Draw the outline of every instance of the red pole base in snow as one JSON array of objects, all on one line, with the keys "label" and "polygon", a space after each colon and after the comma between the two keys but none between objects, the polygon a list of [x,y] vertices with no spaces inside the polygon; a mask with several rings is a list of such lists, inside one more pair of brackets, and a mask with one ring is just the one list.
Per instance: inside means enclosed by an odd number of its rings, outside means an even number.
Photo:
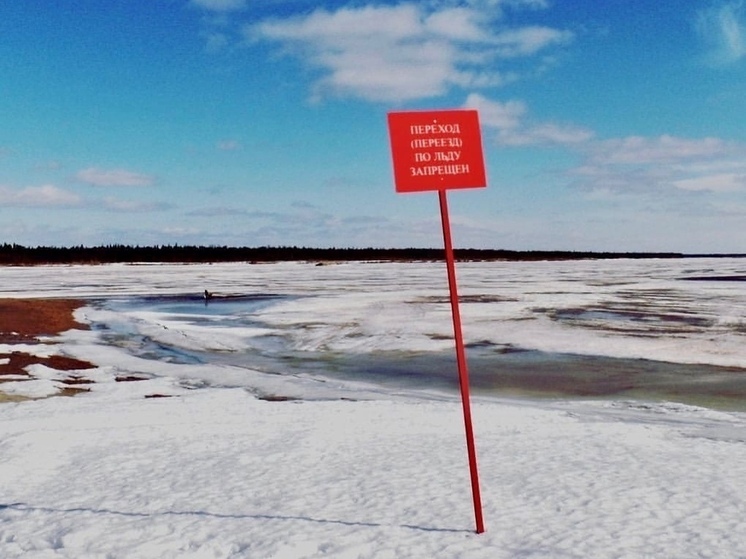
[{"label": "red pole base in snow", "polygon": [[468,373],[461,325],[455,268],[447,203],[446,190],[438,190],[439,197],[447,267],[457,358],[458,369],[467,447],[471,478],[471,483],[477,534],[485,532],[483,521],[476,453],[471,416]]}]

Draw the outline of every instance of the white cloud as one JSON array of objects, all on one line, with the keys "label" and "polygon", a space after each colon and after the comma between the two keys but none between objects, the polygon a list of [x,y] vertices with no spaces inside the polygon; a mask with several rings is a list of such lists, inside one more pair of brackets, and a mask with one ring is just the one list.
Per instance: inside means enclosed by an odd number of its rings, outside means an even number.
[{"label": "white cloud", "polygon": [[248,0],[189,0],[189,6],[202,10],[201,24],[202,28],[199,34],[204,39],[205,51],[213,55],[228,51],[232,51],[234,46],[240,39],[239,27],[237,16],[248,8]]},{"label": "white cloud", "polygon": [[625,138],[607,140],[596,145],[592,154],[592,160],[597,163],[620,164],[642,164],[653,163],[657,164],[687,161],[696,159],[700,161],[712,157],[718,157],[732,149],[726,142],[717,138],[690,139],[674,137],[669,135],[664,135],[657,137],[649,137],[633,136]]},{"label": "white cloud", "polygon": [[[450,0],[451,4],[465,4],[470,7],[482,11],[488,10],[498,16],[502,18],[506,11],[513,10],[533,9],[536,10],[549,8],[550,4],[549,0]],[[449,0],[442,0],[440,4],[446,4]]]},{"label": "white cloud", "polygon": [[530,126],[523,129],[500,131],[499,140],[503,145],[521,146],[538,145],[561,145],[582,144],[593,138],[594,134],[591,130],[579,126],[573,125],[550,123],[544,123]]},{"label": "white cloud", "polygon": [[524,102],[515,100],[504,102],[491,100],[479,94],[473,93],[466,98],[465,107],[477,109],[480,115],[480,122],[483,127],[494,130],[496,141],[501,145],[513,146],[581,144],[590,140],[594,135],[592,131],[575,125],[562,125],[554,123],[536,123],[526,122],[528,110]]},{"label": "white cloud", "polygon": [[479,13],[471,9],[465,8],[452,8],[433,13],[425,18],[423,24],[428,31],[435,35],[458,41],[474,41],[478,42],[488,40],[489,36],[485,31],[480,21]]},{"label": "white cloud", "polygon": [[518,128],[521,124],[521,120],[527,112],[527,106],[521,101],[511,101],[503,102],[491,100],[479,94],[473,93],[466,98],[465,107],[477,109],[480,115],[480,122],[482,126],[492,127],[501,130],[513,130]]},{"label": "white cloud", "polygon": [[746,0],[732,0],[730,1],[718,2],[698,12],[695,24],[696,31],[708,49],[707,58],[708,62],[715,65],[727,65],[738,61],[746,56]]},{"label": "white cloud", "polygon": [[205,50],[209,53],[213,54],[221,51],[229,46],[230,42],[229,38],[226,33],[213,30],[202,32],[202,35],[205,40]]},{"label": "white cloud", "polygon": [[567,171],[575,186],[587,190],[594,199],[611,199],[620,194],[646,194],[688,192],[728,193],[746,190],[746,145],[713,137],[697,138],[684,138],[667,135],[652,137],[634,136],[597,141],[593,131],[576,125],[532,122],[526,104],[516,100],[503,102],[489,99],[477,93],[471,93],[463,106],[479,110],[481,124],[487,137],[501,146],[561,146],[572,149],[584,158],[582,164]]},{"label": "white cloud", "polygon": [[248,216],[249,212],[245,209],[223,206],[218,207],[204,207],[188,212],[188,216],[200,217],[219,218],[237,216]]},{"label": "white cloud", "polygon": [[72,192],[64,190],[50,184],[25,188],[18,190],[0,186],[0,205],[8,207],[74,207],[81,205],[81,200],[79,196]]},{"label": "white cloud", "polygon": [[190,5],[207,10],[217,12],[228,12],[244,10],[247,5],[246,0],[190,0]]},{"label": "white cloud", "polygon": [[501,56],[508,57],[529,56],[553,44],[562,44],[570,41],[573,36],[571,32],[558,30],[546,27],[531,26],[518,29],[507,30],[496,35],[492,40],[498,47]]},{"label": "white cloud", "polygon": [[585,162],[570,172],[576,185],[592,191],[654,193],[683,191],[721,193],[746,190],[746,145],[714,138],[689,139],[664,135],[657,137],[632,137],[602,141],[584,146]]},{"label": "white cloud", "polygon": [[126,213],[136,213],[160,211],[170,208],[171,206],[167,204],[132,200],[123,200],[109,197],[102,201],[104,209],[115,212]]},{"label": "white cloud", "polygon": [[[480,1],[458,6],[444,6],[434,9],[432,3],[403,3],[396,5],[369,5],[332,11],[318,9],[306,16],[268,20],[244,28],[247,37],[256,41],[268,41],[282,44],[284,52],[294,54],[310,67],[322,71],[313,89],[317,98],[332,95],[358,97],[373,101],[397,102],[443,95],[453,87],[482,87],[499,85],[515,78],[515,74],[503,70],[499,62],[508,58],[531,56],[546,48],[572,40],[571,32],[536,26],[509,28],[496,21],[502,11],[496,8],[505,3]],[[540,7],[538,2],[512,2],[516,6]]]},{"label": "white cloud", "polygon": [[235,151],[241,149],[241,144],[236,140],[227,139],[217,142],[216,146],[218,150],[223,151]]},{"label": "white cloud", "polygon": [[44,162],[40,162],[34,165],[34,169],[40,171],[57,171],[62,169],[63,165],[61,162],[54,160]]},{"label": "white cloud", "polygon": [[75,176],[79,181],[95,186],[110,187],[137,187],[150,186],[155,182],[152,176],[134,172],[123,169],[116,169],[106,170],[94,167],[89,167],[78,172]]},{"label": "white cloud", "polygon": [[746,190],[746,174],[726,173],[706,175],[687,179],[683,179],[672,182],[675,187],[683,190],[698,191],[727,192],[741,191]]}]

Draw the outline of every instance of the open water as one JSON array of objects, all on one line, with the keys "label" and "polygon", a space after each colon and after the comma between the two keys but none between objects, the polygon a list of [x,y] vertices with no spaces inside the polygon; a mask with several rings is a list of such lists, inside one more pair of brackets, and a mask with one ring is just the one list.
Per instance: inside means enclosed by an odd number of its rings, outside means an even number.
[{"label": "open water", "polygon": [[[325,350],[300,350],[293,346],[293,338],[265,323],[261,311],[279,303],[300,298],[294,295],[268,294],[235,295],[205,300],[200,296],[179,294],[140,297],[102,301],[103,306],[121,311],[153,313],[172,328],[206,327],[218,332],[244,328],[262,330],[265,334],[245,337],[242,347],[223,350],[186,347],[182,344],[171,344],[166,339],[139,334],[136,323],[122,324],[113,329],[106,326],[108,340],[113,343],[126,343],[128,350],[140,357],[184,364],[216,364],[247,368],[271,374],[304,375],[375,383],[393,390],[401,389],[457,392],[459,385],[454,349],[431,351],[377,349],[364,352]],[[479,396],[561,398],[600,398],[672,401],[723,409],[746,410],[746,368],[702,363],[680,363],[651,359],[546,351],[484,341],[467,344],[467,360],[472,395]],[[593,308],[542,309],[555,320],[568,322],[603,321],[617,330],[648,328],[653,322],[640,310],[613,310]],[[662,314],[659,308],[655,330],[660,337],[671,336],[671,330],[703,329],[710,325],[707,319],[695,315],[682,317],[672,310]]]}]

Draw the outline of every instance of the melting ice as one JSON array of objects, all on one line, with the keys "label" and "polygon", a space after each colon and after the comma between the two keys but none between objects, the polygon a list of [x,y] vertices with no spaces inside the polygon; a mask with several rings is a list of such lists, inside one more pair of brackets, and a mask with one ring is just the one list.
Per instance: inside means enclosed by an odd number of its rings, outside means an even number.
[{"label": "melting ice", "polygon": [[[81,312],[103,344],[143,359],[185,365],[219,365],[226,374],[209,376],[204,382],[236,382],[238,369],[280,376],[363,382],[390,389],[456,390],[451,317],[444,266],[439,262],[371,263],[356,262],[319,266],[310,263],[107,266],[88,267],[12,268],[3,270],[5,294],[87,297],[90,305]],[[509,394],[653,398],[741,408],[746,400],[746,260],[717,258],[540,262],[467,262],[457,265],[463,325],[473,389],[481,394]],[[78,355],[90,350],[90,345],[80,344]]]}]

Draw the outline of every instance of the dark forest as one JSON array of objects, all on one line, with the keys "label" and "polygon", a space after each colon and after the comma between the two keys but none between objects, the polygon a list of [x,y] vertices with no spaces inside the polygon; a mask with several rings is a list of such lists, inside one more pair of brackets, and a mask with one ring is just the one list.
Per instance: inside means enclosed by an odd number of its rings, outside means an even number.
[{"label": "dark forest", "polygon": [[[291,246],[265,247],[198,246],[178,245],[138,246],[117,244],[89,247],[83,246],[61,247],[40,246],[34,247],[5,243],[0,246],[0,265],[86,264],[125,263],[199,263],[304,261],[327,262],[364,261],[420,261],[443,260],[444,249],[422,248],[315,248]],[[546,251],[520,251],[496,249],[454,249],[455,258],[462,261],[491,261],[498,260],[523,261],[597,259],[632,258],[680,258],[687,255],[679,253]]]}]

